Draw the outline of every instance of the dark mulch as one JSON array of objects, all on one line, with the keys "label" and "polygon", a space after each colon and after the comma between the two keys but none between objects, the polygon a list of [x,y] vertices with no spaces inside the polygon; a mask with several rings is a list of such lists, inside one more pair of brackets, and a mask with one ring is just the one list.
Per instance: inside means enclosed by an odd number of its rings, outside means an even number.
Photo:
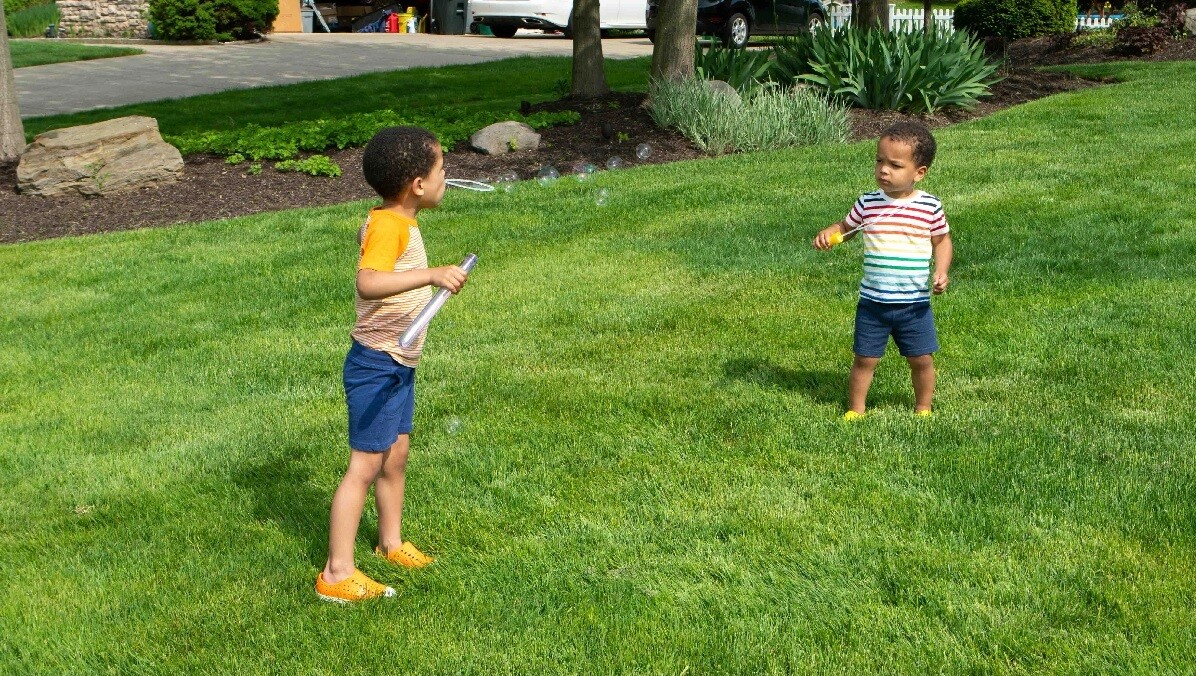
[{"label": "dark mulch", "polygon": [[1112,53],[1109,49],[1098,47],[1072,47],[1073,34],[1023,39],[1013,42],[1004,50],[999,46],[993,46],[997,52],[1004,51],[1005,59],[1015,67],[1057,65],[1084,63],[1098,63],[1131,60],[1156,61],[1196,60],[1196,39],[1178,39],[1167,42],[1163,48],[1153,54],[1131,57]]},{"label": "dark mulch", "polygon": [[[0,243],[6,243],[200,221],[299,207],[325,205],[374,196],[360,175],[361,149],[328,152],[346,173],[337,179],[277,172],[268,167],[257,177],[246,174],[247,165],[231,166],[216,156],[187,157],[184,180],[174,185],[99,198],[67,197],[44,198],[21,195],[15,192],[15,166],[0,167]],[[448,177],[492,180],[511,170],[526,180],[544,165],[554,166],[563,174],[572,173],[576,165],[591,163],[603,168],[611,157],[619,157],[626,167],[699,158],[703,154],[677,133],[657,128],[641,105],[644,95],[621,93],[596,101],[560,101],[531,107],[535,110],[575,109],[582,115],[580,123],[543,130],[540,149],[490,157],[470,150],[466,144],[445,155]],[[1006,72],[989,97],[972,111],[949,111],[923,119],[935,128],[979,117],[1038,98],[1098,84],[1069,74],[1016,69]],[[905,117],[900,113],[852,110],[853,138],[874,138],[885,125]],[[1011,61],[1016,53],[1020,63],[1050,63],[1068,50],[1056,47],[1051,52],[1033,52],[1050,45],[1044,40],[1013,44],[1009,50]],[[1195,58],[1196,40],[1187,40],[1169,52],[1170,58]],[[652,146],[651,156],[644,160],[636,158],[635,147],[643,142]],[[1076,60],[1096,59],[1083,51]]]}]

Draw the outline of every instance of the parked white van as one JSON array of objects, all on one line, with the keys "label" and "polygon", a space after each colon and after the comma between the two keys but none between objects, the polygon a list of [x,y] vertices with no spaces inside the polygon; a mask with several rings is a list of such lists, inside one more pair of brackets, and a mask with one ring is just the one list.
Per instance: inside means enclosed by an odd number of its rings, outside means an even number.
[{"label": "parked white van", "polygon": [[[571,37],[573,0],[472,0],[470,6],[474,22],[480,26],[487,26],[496,37],[512,38],[518,29],[536,29],[548,32],[560,31]],[[600,27],[603,31],[614,29],[646,30],[646,4],[645,0],[600,0]]]}]

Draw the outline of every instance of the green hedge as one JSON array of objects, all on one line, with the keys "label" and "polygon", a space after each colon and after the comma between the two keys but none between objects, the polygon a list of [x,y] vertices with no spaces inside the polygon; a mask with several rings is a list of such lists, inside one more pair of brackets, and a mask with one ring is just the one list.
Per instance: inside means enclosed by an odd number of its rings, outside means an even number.
[{"label": "green hedge", "polygon": [[168,40],[184,41],[217,39],[225,41],[251,38],[270,29],[278,13],[277,0],[150,0],[149,10],[156,36]]},{"label": "green hedge", "polygon": [[954,26],[958,29],[968,30],[978,37],[999,37],[1009,40],[1062,33],[1071,33],[1076,29],[1077,9],[1076,0],[963,0],[954,9]]},{"label": "green hedge", "polygon": [[44,5],[51,4],[54,0],[3,0],[6,18],[11,18],[12,15],[24,9]]}]

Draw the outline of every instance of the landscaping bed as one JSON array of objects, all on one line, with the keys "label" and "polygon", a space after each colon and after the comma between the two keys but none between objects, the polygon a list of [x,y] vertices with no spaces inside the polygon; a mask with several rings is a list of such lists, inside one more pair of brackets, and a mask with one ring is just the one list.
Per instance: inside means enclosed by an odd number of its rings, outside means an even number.
[{"label": "landscaping bed", "polygon": [[[203,155],[186,157],[185,180],[175,185],[100,198],[23,196],[15,193],[15,167],[0,167],[0,242],[6,243],[201,221],[291,208],[325,205],[374,196],[360,174],[361,148],[326,153],[344,169],[344,176],[335,179],[274,171],[268,162],[260,175],[248,175],[248,164],[229,165],[220,157]],[[693,159],[704,155],[687,140],[673,131],[657,128],[641,105],[644,94],[619,92],[599,101],[585,102],[564,100],[530,107],[532,111],[576,110],[582,115],[579,123],[543,129],[540,149],[497,156],[482,155],[461,144],[445,156],[448,177],[492,180],[507,171],[514,171],[523,179],[531,178],[542,165],[553,165],[564,175],[571,173],[573,165],[590,162],[602,168],[611,157],[620,157],[625,167]],[[954,110],[924,119],[934,128],[979,117],[1038,98],[1096,84],[1071,74],[1030,70],[1007,71],[990,96],[972,111]],[[886,125],[905,116],[898,112],[851,110],[853,139],[872,138]],[[634,148],[643,142],[653,147],[650,158],[638,160]],[[609,123],[610,139],[602,133]]]}]

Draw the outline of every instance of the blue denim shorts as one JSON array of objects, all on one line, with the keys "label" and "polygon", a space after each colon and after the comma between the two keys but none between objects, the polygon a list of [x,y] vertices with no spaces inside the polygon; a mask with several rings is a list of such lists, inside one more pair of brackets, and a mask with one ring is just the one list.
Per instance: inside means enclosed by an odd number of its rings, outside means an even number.
[{"label": "blue denim shorts", "polygon": [[853,351],[858,356],[879,358],[884,355],[890,334],[896,344],[903,357],[915,357],[936,353],[939,348],[932,309],[928,301],[895,304],[881,303],[861,298],[857,306]]},{"label": "blue denim shorts", "polygon": [[366,347],[354,341],[344,361],[343,378],[348,412],[350,449],[369,452],[383,452],[389,449],[402,434],[409,434],[412,430],[415,399],[415,369],[398,363],[387,353]]}]

